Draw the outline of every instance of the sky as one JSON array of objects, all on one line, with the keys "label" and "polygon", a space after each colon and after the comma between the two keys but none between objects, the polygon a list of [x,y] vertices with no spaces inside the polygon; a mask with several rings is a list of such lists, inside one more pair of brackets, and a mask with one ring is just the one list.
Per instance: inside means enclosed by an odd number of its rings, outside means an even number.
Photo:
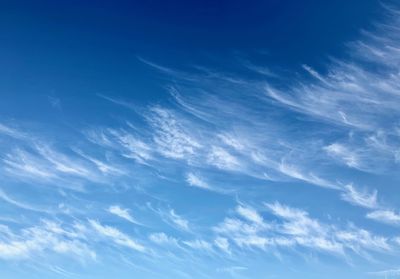
[{"label": "sky", "polygon": [[9,279],[36,278],[97,278],[252,278],[327,278],[400,278],[400,7],[396,1],[354,0],[319,1],[315,0],[213,1],[22,1],[2,1],[0,15],[0,277]]}]

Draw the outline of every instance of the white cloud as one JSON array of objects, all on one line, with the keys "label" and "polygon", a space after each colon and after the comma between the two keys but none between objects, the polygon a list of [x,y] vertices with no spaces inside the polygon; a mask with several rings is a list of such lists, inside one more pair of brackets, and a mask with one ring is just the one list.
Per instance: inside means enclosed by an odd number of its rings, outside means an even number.
[{"label": "white cloud", "polygon": [[128,133],[124,131],[109,130],[110,134],[114,136],[117,142],[122,148],[123,156],[134,159],[140,163],[144,164],[153,158],[152,152],[152,148],[146,143],[140,139],[139,139],[133,135]]},{"label": "white cloud", "polygon": [[208,242],[203,240],[195,239],[197,240],[187,241],[183,241],[183,243],[192,248],[198,250],[204,250],[211,251],[212,249],[212,245]]},{"label": "white cloud", "polygon": [[223,251],[229,254],[231,253],[230,249],[230,245],[228,239],[223,237],[218,237],[214,239],[214,243],[216,247],[217,247]]},{"label": "white cloud", "polygon": [[264,237],[257,235],[246,235],[242,236],[237,236],[233,238],[234,242],[240,247],[251,247],[253,246],[263,250],[270,244],[270,240]]},{"label": "white cloud", "polygon": [[108,210],[109,212],[132,223],[139,224],[131,215],[129,212],[129,209],[121,208],[121,207],[117,205],[113,205],[108,208]]},{"label": "white cloud", "polygon": [[218,138],[222,140],[222,142],[229,146],[238,151],[242,151],[245,147],[243,143],[236,137],[230,134],[225,133],[223,134],[218,135]]},{"label": "white cloud", "polygon": [[337,143],[332,144],[324,147],[324,149],[329,155],[342,161],[343,162],[349,167],[357,169],[362,169],[360,165],[360,159],[357,153],[353,150],[351,150],[345,146],[341,144]]},{"label": "white cloud", "polygon": [[248,269],[247,267],[239,266],[231,266],[227,267],[219,268],[216,270],[219,272],[223,272],[227,273],[231,276],[235,278],[236,277],[240,274],[239,273]]},{"label": "white cloud", "polygon": [[167,235],[165,233],[161,232],[162,233],[153,233],[149,235],[149,238],[151,241],[160,245],[164,244],[173,245],[178,245],[178,241],[177,239]]},{"label": "white cloud", "polygon": [[101,173],[105,175],[120,175],[124,174],[124,172],[118,168],[112,165],[107,162],[94,158],[86,154],[79,150],[75,149],[74,151],[87,160],[94,164]]},{"label": "white cloud", "polygon": [[320,81],[325,83],[326,82],[324,78],[316,71],[314,69],[307,65],[302,65],[303,69],[304,69],[311,75]]},{"label": "white cloud", "polygon": [[[340,188],[341,184],[333,182],[344,179],[336,169],[330,169],[332,161],[339,161],[351,168],[370,171],[375,162],[397,170],[399,102],[400,83],[398,68],[400,60],[398,38],[387,32],[377,32],[376,36],[367,36],[366,42],[354,44],[352,61],[335,61],[327,67],[327,74],[319,73],[307,65],[302,67],[316,79],[297,80],[287,85],[285,90],[279,91],[267,85],[269,99],[259,94],[264,82],[242,80],[203,69],[198,72],[206,72],[204,84],[201,78],[157,66],[159,70],[175,75],[177,86],[181,74],[189,86],[181,85],[189,94],[174,95],[177,102],[171,109],[157,106],[141,111],[147,121],[136,130],[108,129],[88,134],[89,144],[100,144],[92,154],[106,154],[123,162],[129,157],[146,166],[129,165],[129,182],[136,181],[136,175],[163,176],[171,180],[184,169],[195,168],[221,176],[220,170],[236,171],[226,181],[232,182],[241,198],[243,192],[253,195],[253,187],[246,188],[238,173],[262,179],[266,177],[277,182],[291,178],[315,185],[336,189],[344,201],[373,210],[365,217],[384,223],[400,225],[399,212],[382,208],[379,204],[376,190],[363,191],[351,185]],[[197,240],[183,242],[164,233],[148,234],[148,241],[159,244],[183,243],[195,249],[233,252],[238,248],[245,254],[247,248],[272,249],[285,247],[316,250],[342,255],[350,251],[365,256],[370,251],[390,251],[392,238],[379,236],[372,232],[349,225],[342,228],[336,215],[327,221],[312,217],[311,213],[276,202],[266,204],[267,212],[243,205],[238,205],[212,229],[212,235],[202,239],[205,228],[200,228]],[[5,169],[16,177],[25,176],[28,180],[57,182],[63,178],[69,183],[75,179],[97,181],[100,176],[120,173],[108,160],[102,161],[91,156],[76,157],[71,153],[45,145],[36,146],[32,145],[5,152],[2,158]],[[78,230],[47,222],[44,231],[27,230],[15,236],[13,231],[1,227],[4,237],[0,243],[0,253],[9,258],[49,251],[57,253],[75,254],[86,249],[92,238],[106,238],[106,245],[113,243],[139,251],[147,251],[146,247],[118,229],[90,220],[91,234],[81,234]],[[165,222],[187,232],[192,228],[199,228],[172,210],[157,212]],[[185,179],[189,185],[204,189],[212,189],[206,178],[190,172]],[[130,222],[136,222],[129,210],[116,205],[108,207],[109,212]],[[0,198],[18,207],[40,212],[37,208],[18,201],[0,191]],[[24,134],[10,127],[0,124],[0,134],[22,139]],[[154,179],[138,178],[138,184],[157,184]],[[132,108],[133,104],[108,98],[112,102]],[[144,190],[146,197],[154,198],[152,186]],[[158,197],[157,204],[169,204],[171,200]],[[288,108],[303,115],[288,116]],[[376,67],[365,67],[365,61],[373,62]],[[393,174],[391,169],[381,177]],[[327,140],[335,142],[324,147]],[[382,69],[379,74],[371,68]],[[329,156],[320,154],[323,149]],[[113,182],[112,188],[121,185]],[[87,197],[93,193],[82,193]],[[220,203],[221,208],[227,203]]]},{"label": "white cloud", "polygon": [[279,171],[284,174],[288,176],[296,179],[301,180],[314,185],[323,187],[335,189],[339,189],[337,186],[330,182],[322,178],[321,178],[310,172],[303,172],[299,170],[296,166],[292,165],[286,163],[285,160],[282,160],[279,166]]},{"label": "white cloud", "polygon": [[294,209],[277,203],[273,204],[267,204],[274,214],[288,220],[283,223],[279,230],[289,235],[296,236],[295,238],[298,243],[303,245],[342,254],[345,248],[361,254],[362,249],[363,250],[385,251],[391,249],[387,238],[375,235],[368,231],[363,229],[359,229],[353,226],[346,230],[338,229],[336,226],[324,224],[315,219],[310,218],[307,212],[298,209]]},{"label": "white cloud", "polygon": [[6,166],[5,168],[11,175],[44,179],[48,180],[56,177],[56,173],[50,169],[50,166],[45,161],[41,160],[30,154],[26,152],[21,149],[15,149],[13,153],[7,154],[5,159],[3,159]]},{"label": "white cloud", "polygon": [[15,138],[19,139],[23,139],[27,136],[25,134],[16,129],[10,127],[1,123],[0,124],[0,134],[2,134]]},{"label": "white cloud", "polygon": [[34,143],[31,149],[16,148],[5,156],[3,160],[7,173],[12,176],[46,182],[53,182],[57,181],[68,180],[69,183],[64,183],[72,186],[71,179],[76,179],[97,182],[101,181],[100,173],[95,168],[91,167],[88,161],[78,157],[72,152],[69,154],[60,152],[48,145]]},{"label": "white cloud", "polygon": [[215,166],[220,169],[227,170],[237,170],[240,166],[241,165],[236,157],[232,155],[227,151],[220,147],[214,146],[211,148],[211,152],[208,155],[208,163]]},{"label": "white cloud", "polygon": [[[234,218],[225,218],[224,221],[213,228],[216,233],[223,235],[226,239],[231,241],[241,248],[253,247],[265,250],[269,247],[301,247],[341,256],[345,256],[347,252],[351,251],[365,257],[367,251],[373,251],[386,252],[392,249],[388,238],[376,235],[366,230],[358,228],[352,225],[345,229],[338,228],[336,225],[323,223],[316,219],[311,218],[307,212],[303,210],[294,208],[276,202],[264,204],[278,220],[267,223],[253,214],[245,214],[250,218],[245,218],[250,224]],[[243,215],[243,210],[236,210],[236,214]]]},{"label": "white cloud", "polygon": [[18,201],[8,195],[1,189],[0,190],[0,199],[8,203],[18,207],[24,209],[32,211],[48,213],[50,213],[50,210],[47,210],[43,208],[33,206],[29,204]]},{"label": "white cloud", "polygon": [[236,209],[237,213],[246,219],[250,221],[259,225],[260,225],[263,223],[263,219],[261,215],[255,210],[254,209],[249,207],[245,207],[240,205]]},{"label": "white cloud", "polygon": [[42,157],[50,163],[51,163],[51,168],[56,170],[60,173],[82,177],[91,177],[91,172],[84,166],[83,162],[78,161],[77,159],[58,152],[48,146],[44,145],[39,145],[41,146],[36,146],[36,149]]},{"label": "white cloud", "polygon": [[170,221],[179,228],[188,231],[189,229],[189,221],[180,216],[181,215],[176,214],[174,210],[170,210],[168,216]]},{"label": "white cloud", "polygon": [[375,235],[368,231],[364,229],[360,229],[353,226],[350,230],[342,231],[340,230],[335,233],[337,239],[341,241],[345,246],[357,253],[361,254],[362,249],[366,249],[374,251],[388,251],[392,249],[386,237],[379,236]]},{"label": "white cloud", "polygon": [[275,215],[288,221],[283,223],[281,229],[285,234],[299,236],[307,236],[318,235],[316,236],[325,235],[327,232],[328,228],[323,225],[316,220],[309,217],[307,212],[297,209],[286,206],[276,202],[272,204],[265,204],[271,211]]},{"label": "white cloud", "polygon": [[394,278],[400,276],[400,269],[387,269],[389,270],[385,270],[373,272],[369,272],[370,275],[372,275],[380,277],[384,277],[386,279],[391,277]]},{"label": "white cloud", "polygon": [[109,137],[106,129],[90,129],[92,130],[85,131],[83,132],[89,142],[96,144],[103,147],[114,147],[114,143],[113,142]]},{"label": "white cloud", "polygon": [[160,153],[167,157],[175,159],[187,159],[194,154],[202,145],[190,135],[183,125],[171,111],[160,107],[152,107],[150,116],[147,118],[154,130],[154,135],[153,139]]},{"label": "white cloud", "polygon": [[100,224],[98,221],[93,220],[89,220],[90,225],[94,228],[96,232],[102,236],[109,238],[115,243],[119,245],[127,247],[140,252],[145,252],[146,248],[142,245],[117,229],[113,227],[105,225]]},{"label": "white cloud", "polygon": [[393,225],[400,225],[400,214],[395,212],[396,211],[388,210],[378,210],[370,212],[366,216],[367,218],[380,222]]},{"label": "white cloud", "polygon": [[371,193],[363,192],[359,192],[353,185],[349,184],[344,187],[345,191],[341,194],[341,198],[345,201],[346,201],[354,205],[372,209],[378,207],[377,196],[377,191],[375,190]]},{"label": "white cloud", "polygon": [[193,173],[188,173],[186,177],[186,180],[189,185],[192,186],[204,189],[211,190],[211,188],[208,184],[208,183],[203,180],[202,178],[197,175]]},{"label": "white cloud", "polygon": [[251,224],[246,223],[239,219],[233,218],[225,218],[224,221],[214,228],[214,229],[217,233],[224,234],[228,236],[234,235],[249,234],[253,234],[258,232],[268,226],[263,225],[262,227],[258,226],[258,225],[253,223]]},{"label": "white cloud", "polygon": [[87,244],[81,241],[85,237],[78,231],[68,231],[51,222],[45,222],[38,226],[23,229],[20,234],[16,234],[7,228],[7,230],[1,230],[0,233],[0,258],[7,259],[16,259],[27,260],[36,255],[50,252],[77,257],[83,261],[85,258],[96,259],[96,253],[90,249]]}]

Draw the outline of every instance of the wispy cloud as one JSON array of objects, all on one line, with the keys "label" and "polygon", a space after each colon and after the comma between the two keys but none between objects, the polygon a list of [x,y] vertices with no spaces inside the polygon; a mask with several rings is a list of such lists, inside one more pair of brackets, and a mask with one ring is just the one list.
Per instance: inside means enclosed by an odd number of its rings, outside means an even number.
[{"label": "wispy cloud", "polygon": [[221,237],[216,237],[214,241],[214,245],[223,251],[229,254],[231,254],[230,246],[229,241],[227,238]]},{"label": "wispy cloud", "polygon": [[135,224],[141,224],[135,220],[131,215],[129,212],[129,209],[123,208],[117,205],[112,205],[107,209],[110,213],[115,215],[128,221]]},{"label": "wispy cloud", "polygon": [[203,240],[195,239],[197,240],[184,241],[182,242],[186,245],[192,248],[193,249],[200,250],[211,251],[212,249],[212,245],[208,242]]},{"label": "wispy cloud", "polygon": [[186,231],[189,231],[190,227],[189,226],[189,221],[184,218],[176,213],[175,210],[171,209],[168,213],[167,217],[177,228],[182,229]]},{"label": "wispy cloud", "polygon": [[308,172],[300,171],[297,166],[293,165],[287,163],[285,159],[283,159],[280,164],[279,167],[280,172],[290,177],[315,185],[334,189],[340,189],[337,185],[324,179],[319,177],[311,172]]},{"label": "wispy cloud", "polygon": [[392,210],[385,209],[383,210],[379,210],[373,211],[367,214],[366,217],[373,220],[380,222],[389,224],[394,225],[400,225],[400,214]]},{"label": "wispy cloud", "polygon": [[[322,72],[306,64],[291,82],[263,67],[245,63],[237,67],[256,74],[250,79],[232,72],[218,71],[213,67],[188,66],[189,72],[171,68],[139,58],[145,64],[165,75],[170,84],[164,87],[170,96],[164,101],[141,108],[134,101],[113,96],[98,95],[114,105],[127,108],[126,113],[134,113],[133,117],[120,116],[118,110],[113,111],[113,122],[104,122],[102,126],[88,124],[78,136],[71,136],[67,143],[63,135],[45,136],[54,132],[46,130],[40,140],[18,125],[0,123],[1,157],[0,175],[8,185],[0,190],[0,198],[8,209],[19,210],[28,216],[21,216],[22,223],[13,223],[17,229],[0,224],[0,258],[5,259],[32,259],[38,255],[69,255],[74,257],[95,259],[97,250],[104,246],[118,253],[128,250],[130,255],[140,251],[157,270],[157,257],[168,255],[166,262],[167,270],[175,270],[172,264],[188,266],[194,270],[206,269],[205,279],[212,268],[207,262],[210,258],[222,266],[230,267],[217,269],[235,276],[247,268],[241,266],[250,261],[249,254],[255,252],[277,254],[292,253],[317,255],[322,252],[351,262],[353,254],[371,261],[382,254],[390,256],[398,255],[399,241],[389,230],[383,233],[379,223],[400,226],[400,213],[382,204],[392,187],[376,191],[373,185],[359,186],[369,182],[384,181],[395,184],[400,156],[400,128],[399,124],[400,82],[398,68],[400,57],[397,20],[392,26],[381,25],[375,33],[366,32],[361,40],[349,45],[351,55],[340,60],[333,59]],[[329,218],[314,212],[292,207],[277,200],[316,199],[328,198],[331,205],[342,200],[360,208],[362,218],[347,219],[347,212],[338,212]],[[64,197],[58,211],[35,205],[13,192],[32,185],[44,193],[42,199]],[[127,194],[153,227],[133,226],[123,221],[137,224],[135,213],[119,204],[119,195]],[[184,192],[216,199],[212,210],[200,200],[176,202]],[[229,185],[242,203],[236,204],[231,196],[214,195],[211,191],[222,193],[216,185]],[[174,187],[180,183],[210,191],[191,191],[184,187]],[[111,226],[103,223],[101,214],[118,221]],[[62,210],[71,207],[82,207],[77,214]],[[398,271],[394,269],[375,274],[394,275]],[[42,221],[47,213],[58,221]],[[274,197],[272,201],[262,203],[266,197]],[[75,222],[71,226],[61,220],[71,220]],[[179,268],[177,274],[190,277]],[[323,188],[304,187],[312,184]],[[150,208],[149,204],[156,204],[157,209]],[[393,195],[390,200],[395,203],[397,198]],[[369,230],[362,228],[367,222]],[[23,222],[36,224],[27,226]]]},{"label": "wispy cloud", "polygon": [[400,274],[400,269],[387,269],[389,270],[384,270],[372,272],[369,272],[368,274],[380,277],[388,278],[393,277],[398,277]]},{"label": "wispy cloud", "polygon": [[208,163],[215,166],[220,169],[227,170],[235,170],[239,168],[240,166],[239,160],[237,158],[221,147],[213,146],[208,156]]},{"label": "wispy cloud", "polygon": [[178,241],[176,238],[169,236],[166,234],[162,232],[160,233],[153,233],[149,235],[149,239],[153,242],[160,245],[174,245],[179,246]]},{"label": "wispy cloud", "polygon": [[78,179],[89,181],[100,181],[99,173],[94,170],[88,163],[87,161],[81,160],[72,154],[68,155],[59,152],[49,146],[43,145],[36,145],[33,150],[26,150],[18,148],[7,154],[3,160],[5,165],[5,169],[9,175],[22,178],[38,180],[45,182],[60,181],[68,177]]},{"label": "wispy cloud", "polygon": [[195,174],[193,173],[188,173],[186,177],[186,180],[189,185],[192,186],[208,190],[211,190],[211,188],[208,184],[207,182],[206,182],[201,178]]},{"label": "wispy cloud", "polygon": [[364,229],[360,229],[352,225],[346,228],[339,228],[335,225],[324,223],[310,217],[308,213],[300,209],[292,208],[276,202],[274,203],[266,203],[265,206],[272,214],[278,218],[279,222],[266,222],[253,210],[248,212],[238,207],[236,212],[251,223],[244,222],[234,218],[227,218],[213,229],[218,233],[231,240],[240,247],[254,247],[264,250],[268,247],[302,247],[345,257],[351,251],[357,254],[365,256],[367,251],[389,252],[392,248],[389,239],[374,234]]},{"label": "wispy cloud", "polygon": [[250,207],[245,207],[241,205],[236,208],[236,210],[239,215],[250,221],[259,225],[263,223],[263,219],[262,217],[257,211]]},{"label": "wispy cloud", "polygon": [[7,194],[1,189],[0,190],[0,199],[10,204],[23,209],[33,211],[45,213],[49,213],[53,212],[51,210],[35,206],[33,206],[24,202],[18,201],[11,197]]},{"label": "wispy cloud", "polygon": [[158,106],[151,108],[149,116],[146,118],[154,129],[154,135],[153,139],[159,152],[165,156],[176,159],[181,159],[194,154],[196,149],[200,148],[200,144],[188,131],[176,117],[173,112]]},{"label": "wispy cloud", "polygon": [[344,187],[345,191],[341,194],[341,198],[346,201],[354,205],[355,205],[367,208],[373,209],[378,207],[377,194],[378,194],[376,190],[370,193],[366,192],[361,192],[356,189],[353,185],[349,184]]},{"label": "wispy cloud", "polygon": [[360,168],[360,159],[357,153],[351,150],[350,150],[345,146],[341,144],[337,143],[333,143],[323,148],[327,151],[329,155],[342,161],[348,166],[352,168],[356,168],[356,169]]},{"label": "wispy cloud", "polygon": [[47,96],[47,98],[49,102],[52,107],[58,110],[61,110],[61,100],[59,98],[52,96]]},{"label": "wispy cloud", "polygon": [[217,270],[218,272],[222,272],[230,274],[230,276],[235,277],[237,277],[239,273],[245,271],[249,268],[247,268],[243,266],[231,266],[227,267],[219,268]]},{"label": "wispy cloud", "polygon": [[26,136],[25,134],[17,129],[10,127],[1,123],[0,124],[0,134],[6,135],[14,138],[21,139],[25,138]]},{"label": "wispy cloud", "polygon": [[134,159],[141,163],[145,164],[148,160],[152,159],[152,154],[151,147],[140,139],[131,134],[124,131],[109,130],[109,133],[114,137],[116,142],[122,147],[123,156]]},{"label": "wispy cloud", "polygon": [[66,231],[56,224],[51,222],[46,222],[36,226],[22,230],[20,234],[16,234],[10,230],[5,231],[0,231],[1,238],[0,245],[0,258],[7,259],[28,259],[42,253],[51,252],[63,255],[68,255],[79,258],[83,260],[86,258],[92,259],[96,259],[96,253],[89,248],[88,245],[81,241],[81,234],[77,231]]},{"label": "wispy cloud", "polygon": [[96,232],[101,236],[108,238],[117,244],[140,252],[145,252],[146,250],[145,246],[144,246],[131,238],[116,228],[109,226],[100,224],[98,221],[93,220],[89,220],[90,225],[92,226],[95,231]]}]

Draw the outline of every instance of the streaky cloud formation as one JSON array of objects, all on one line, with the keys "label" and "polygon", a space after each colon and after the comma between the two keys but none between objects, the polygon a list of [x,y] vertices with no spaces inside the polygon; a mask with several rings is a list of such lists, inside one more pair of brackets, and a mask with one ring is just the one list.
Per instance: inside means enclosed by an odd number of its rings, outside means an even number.
[{"label": "streaky cloud formation", "polygon": [[[399,275],[400,233],[399,165],[400,161],[400,16],[398,8],[382,5],[383,18],[344,46],[346,51],[319,66],[305,60],[293,68],[275,69],[265,52],[240,51],[228,54],[226,65],[210,54],[212,62],[172,62],[145,53],[134,57],[136,80],[150,76],[152,91],[160,90],[160,95],[141,99],[147,92],[126,94],[120,89],[83,94],[75,104],[75,95],[46,95],[46,103],[55,116],[34,119],[8,117],[5,111],[0,124],[0,208],[0,277],[22,278],[34,270],[36,278],[72,277],[79,278],[117,277],[162,278],[363,278],[371,276],[394,278]],[[109,82],[115,87],[119,80],[111,76]],[[144,85],[138,85],[139,90],[150,90]]]},{"label": "streaky cloud formation", "polygon": [[114,242],[119,245],[125,246],[132,249],[142,252],[143,252],[147,249],[146,248],[132,239],[128,236],[117,229],[113,227],[109,226],[105,226],[94,220],[89,220],[89,223],[100,236],[108,237],[109,238]]},{"label": "streaky cloud formation", "polygon": [[370,212],[366,216],[367,218],[375,220],[379,222],[386,223],[394,225],[400,225],[400,214],[395,212],[396,211],[388,210],[378,210]]},{"label": "streaky cloud formation", "polygon": [[120,206],[116,205],[113,205],[108,208],[108,210],[109,212],[132,223],[139,224],[130,214],[128,209],[122,208]]},{"label": "streaky cloud formation", "polygon": [[342,199],[354,205],[363,207],[373,209],[378,207],[377,194],[377,190],[374,190],[374,191],[370,193],[365,193],[357,191],[353,185],[350,184],[345,186],[346,191],[342,193],[341,198],[342,196]]}]

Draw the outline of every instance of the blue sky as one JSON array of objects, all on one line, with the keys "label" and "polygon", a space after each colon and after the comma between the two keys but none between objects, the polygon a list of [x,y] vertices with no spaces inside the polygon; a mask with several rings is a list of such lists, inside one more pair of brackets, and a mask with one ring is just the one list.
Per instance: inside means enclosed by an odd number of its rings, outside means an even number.
[{"label": "blue sky", "polygon": [[14,1],[2,4],[0,24],[0,95],[0,278],[7,278],[329,278],[396,278],[400,276],[400,197],[399,193],[400,135],[400,8],[393,1],[277,1],[154,1]]}]

